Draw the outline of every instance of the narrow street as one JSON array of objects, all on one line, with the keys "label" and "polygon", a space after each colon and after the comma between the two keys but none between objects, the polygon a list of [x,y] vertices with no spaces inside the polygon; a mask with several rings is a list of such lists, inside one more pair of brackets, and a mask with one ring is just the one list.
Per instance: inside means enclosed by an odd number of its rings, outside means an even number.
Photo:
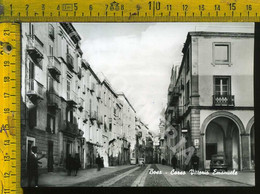
[{"label": "narrow street", "polygon": [[106,168],[101,169],[101,171],[97,171],[97,169],[93,169],[83,170],[79,172],[78,176],[67,176],[65,172],[61,173],[51,173],[45,174],[40,176],[40,186],[61,186],[84,187],[189,187],[212,186],[245,187],[249,187],[254,186],[255,177],[253,172],[240,172],[236,175],[214,175],[211,173],[208,175],[192,175],[188,172],[180,171],[178,175],[171,173],[172,169],[170,166],[163,165],[159,164],[148,164],[143,167],[139,166],[133,166],[128,165]]}]

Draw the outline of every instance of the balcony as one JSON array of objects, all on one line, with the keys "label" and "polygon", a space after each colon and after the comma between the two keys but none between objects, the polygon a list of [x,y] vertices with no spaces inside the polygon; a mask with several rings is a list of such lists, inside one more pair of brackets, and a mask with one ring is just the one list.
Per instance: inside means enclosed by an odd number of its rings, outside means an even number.
[{"label": "balcony", "polygon": [[180,124],[183,118],[183,107],[178,107],[176,111],[174,122],[177,124]]},{"label": "balcony", "polygon": [[72,123],[68,122],[66,124],[66,128],[62,130],[63,132],[64,133],[71,136],[75,136],[74,137],[79,135],[79,130],[77,124]]},{"label": "balcony", "polygon": [[88,111],[84,111],[83,114],[83,121],[85,124],[88,120]]},{"label": "balcony", "polygon": [[82,74],[82,69],[80,67],[77,74],[79,79],[81,79],[83,77]]},{"label": "balcony", "polygon": [[34,79],[28,79],[27,81],[28,89],[26,95],[32,100],[40,99],[44,99],[43,95],[43,91],[44,89],[43,85],[39,83],[39,82]]},{"label": "balcony", "polygon": [[51,110],[55,110],[60,109],[61,101],[59,96],[53,92],[51,92],[47,94],[47,102],[48,106]]},{"label": "balcony", "polygon": [[98,91],[97,98],[97,100],[100,100],[101,98],[101,91]]},{"label": "balcony", "polygon": [[78,108],[81,112],[82,111],[84,107],[83,108],[84,104],[84,100],[81,98],[80,97],[78,102],[79,104]]},{"label": "balcony", "polygon": [[71,54],[69,53],[67,53],[67,65],[70,70],[73,70],[74,68],[74,63],[73,62],[74,60]]},{"label": "balcony", "polygon": [[173,87],[172,92],[171,94],[170,92],[169,105],[176,105],[178,101],[180,94],[181,96],[180,91],[180,87]]},{"label": "balcony", "polygon": [[101,126],[103,124],[103,120],[102,116],[98,116],[98,122]]},{"label": "balcony", "polygon": [[94,92],[95,90],[95,83],[91,83],[90,90],[90,92]]},{"label": "balcony", "polygon": [[67,103],[72,106],[76,106],[78,102],[77,101],[77,96],[75,92],[71,91],[69,92],[67,92]]},{"label": "balcony", "polygon": [[37,59],[42,59],[43,57],[43,45],[44,45],[39,39],[36,35],[27,35],[28,41],[27,50],[28,54],[32,57],[30,58]]},{"label": "balcony", "polygon": [[234,95],[213,95],[213,106],[233,106],[235,105],[234,100]]},{"label": "balcony", "polygon": [[56,75],[61,75],[61,66],[59,60],[54,56],[48,56],[48,70],[49,70],[51,74]]},{"label": "balcony", "polygon": [[93,120],[91,121],[96,120],[97,120],[97,112],[95,111],[91,112],[90,113],[90,120]]}]

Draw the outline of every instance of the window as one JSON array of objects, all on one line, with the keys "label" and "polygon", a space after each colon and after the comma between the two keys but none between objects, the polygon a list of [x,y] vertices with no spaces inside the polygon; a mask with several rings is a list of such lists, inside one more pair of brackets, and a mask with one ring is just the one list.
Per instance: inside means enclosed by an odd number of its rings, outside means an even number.
[{"label": "window", "polygon": [[67,99],[70,99],[70,84],[71,84],[69,80],[67,80]]},{"label": "window", "polygon": [[231,91],[231,88],[230,77],[226,76],[215,76],[214,79],[214,94],[217,96],[226,96],[230,95]]},{"label": "window", "polygon": [[67,113],[67,120],[69,123],[73,123],[73,110],[69,110]]},{"label": "window", "polygon": [[190,86],[189,82],[189,80],[186,85],[186,104],[190,103],[189,102],[190,94],[190,89],[189,84]]},{"label": "window", "polygon": [[230,53],[231,55],[230,48],[230,43],[213,43],[213,62],[214,66],[216,64],[226,64],[230,65],[231,61],[231,57]]},{"label": "window", "polygon": [[51,133],[55,134],[55,116],[48,114],[47,115],[47,126],[46,131]]},{"label": "window", "polygon": [[29,26],[29,33],[30,35],[34,35],[34,25],[30,23]]},{"label": "window", "polygon": [[186,57],[186,73],[190,72],[189,71],[189,50],[187,50]]},{"label": "window", "polygon": [[48,90],[50,93],[54,93],[54,89],[53,78],[49,77],[48,78]]},{"label": "window", "polygon": [[49,45],[49,56],[53,56],[53,46],[51,45]]},{"label": "window", "polygon": [[49,24],[48,28],[49,32],[50,33],[48,33],[51,40],[54,40],[54,29],[53,25]]},{"label": "window", "polygon": [[37,109],[38,108],[34,107],[30,109],[29,110],[29,116],[28,114],[29,118],[28,121],[29,119],[29,126],[30,128],[34,128],[37,124]]}]

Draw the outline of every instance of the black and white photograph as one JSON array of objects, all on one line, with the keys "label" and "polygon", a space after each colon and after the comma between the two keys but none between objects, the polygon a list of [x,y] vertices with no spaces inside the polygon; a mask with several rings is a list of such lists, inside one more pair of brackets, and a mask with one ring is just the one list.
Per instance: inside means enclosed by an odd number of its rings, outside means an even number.
[{"label": "black and white photograph", "polygon": [[21,23],[21,187],[165,187],[255,187],[254,73],[254,39],[255,23],[205,23],[199,22],[187,23],[82,23],[55,22],[51,23]]}]

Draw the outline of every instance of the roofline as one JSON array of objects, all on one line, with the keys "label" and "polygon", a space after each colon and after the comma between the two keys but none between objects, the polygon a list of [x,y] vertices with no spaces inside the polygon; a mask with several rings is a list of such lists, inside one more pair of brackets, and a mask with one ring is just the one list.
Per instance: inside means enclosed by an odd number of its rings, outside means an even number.
[{"label": "roofline", "polygon": [[117,98],[118,97],[116,93],[114,91],[110,85],[105,78],[102,83],[102,84],[106,85],[110,92]]},{"label": "roofline", "polygon": [[101,82],[97,75],[96,74],[93,70],[89,64],[88,70],[89,69],[91,73],[95,78],[98,82],[100,85]]},{"label": "roofline", "polygon": [[188,36],[216,36],[220,37],[218,36],[225,37],[246,37],[250,38],[254,37],[254,33],[249,33],[233,32],[214,32],[198,31],[190,31],[189,33],[188,31]]},{"label": "roofline", "polygon": [[182,50],[183,55],[177,78],[176,79],[176,83],[174,84],[178,83],[181,71],[182,71],[183,65],[184,60],[187,48],[190,44],[191,38],[191,36],[195,36],[216,37],[235,37],[252,38],[254,37],[254,33],[249,33],[231,32],[215,32],[197,31],[190,31],[189,33],[188,31],[187,37]]},{"label": "roofline", "polygon": [[[69,37],[72,39],[75,44],[79,44],[78,43],[81,39],[80,35],[78,33],[72,24],[73,23],[67,22],[60,22],[60,24],[64,29],[68,35],[71,33],[73,34]],[[73,38],[74,37],[76,38]]]},{"label": "roofline", "polygon": [[126,100],[131,108],[132,108],[135,113],[137,112],[135,110],[127,98],[124,93],[119,94],[121,93],[116,94],[119,96],[123,96]]}]

